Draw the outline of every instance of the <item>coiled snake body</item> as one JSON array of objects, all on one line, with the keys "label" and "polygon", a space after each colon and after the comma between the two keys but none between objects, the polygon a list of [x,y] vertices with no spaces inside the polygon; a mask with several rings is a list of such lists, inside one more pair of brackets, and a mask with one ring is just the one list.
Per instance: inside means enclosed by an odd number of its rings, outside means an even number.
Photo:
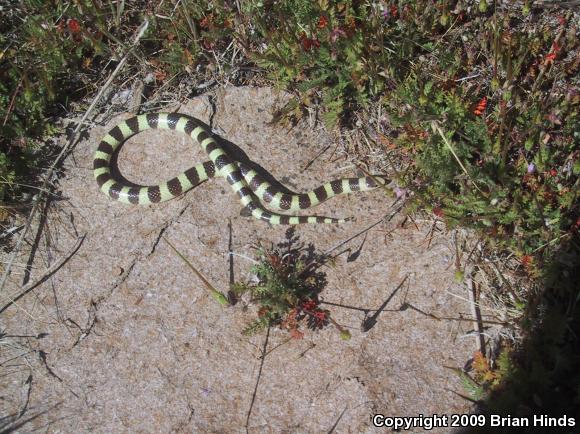
[{"label": "coiled snake body", "polygon": [[[330,223],[343,223],[346,219],[315,216],[289,216],[270,211],[263,207],[259,198],[271,208],[280,211],[295,211],[307,209],[317,205],[334,196],[354,192],[371,190],[377,186],[377,182],[384,183],[385,179],[374,177],[346,178],[326,183],[309,192],[301,194],[288,194],[280,191],[247,165],[230,157],[206,130],[201,122],[194,118],[180,114],[168,113],[158,113],[137,116],[124,121],[115,126],[101,141],[95,154],[93,164],[95,178],[102,192],[114,199],[126,203],[144,205],[166,201],[178,196],[206,180],[215,177],[224,177],[238,196],[243,206],[248,208],[253,217],[275,224]],[[168,181],[154,186],[139,186],[127,185],[113,178],[111,174],[111,158],[117,148],[131,136],[149,129],[169,129],[185,133],[198,142],[211,159],[189,169]]]}]

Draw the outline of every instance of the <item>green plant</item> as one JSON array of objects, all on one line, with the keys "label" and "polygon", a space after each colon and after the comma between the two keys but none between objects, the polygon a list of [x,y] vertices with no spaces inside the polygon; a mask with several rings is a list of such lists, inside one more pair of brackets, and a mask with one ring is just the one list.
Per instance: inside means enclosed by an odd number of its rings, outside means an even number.
[{"label": "green plant", "polygon": [[66,98],[75,92],[77,84],[76,73],[88,66],[84,63],[89,55],[93,56],[100,51],[99,36],[96,32],[96,21],[83,14],[82,4],[69,8],[62,2],[48,5],[44,2],[26,1],[18,7],[11,8],[0,22],[1,33],[0,42],[3,48],[0,64],[0,115],[2,119],[1,132],[4,140],[19,138],[30,136],[35,137],[42,136],[50,125],[45,118],[50,112],[51,104],[66,103]]},{"label": "green plant", "polygon": [[[277,325],[284,329],[288,330],[293,338],[301,338],[304,332],[300,331],[300,323],[306,323],[309,329],[319,329],[331,323],[340,331],[341,338],[350,339],[350,333],[331,318],[329,311],[321,308],[318,295],[326,283],[325,274],[316,271],[322,258],[314,254],[312,249],[305,251],[293,246],[292,235],[288,235],[289,242],[281,247],[266,249],[262,247],[258,247],[257,263],[251,269],[256,278],[254,283],[236,283],[232,288],[233,292],[239,296],[248,293],[251,297],[251,301],[259,305],[258,318],[246,327],[243,333],[249,335],[268,327]],[[288,234],[294,234],[291,230]]]},{"label": "green plant", "polygon": [[378,95],[384,87],[383,64],[387,63],[387,52],[383,48],[382,35],[376,33],[381,17],[378,10],[369,3],[349,1],[333,2],[322,0],[316,2],[301,0],[285,2],[277,2],[263,6],[258,2],[249,2],[245,9],[255,29],[255,37],[242,40],[250,57],[267,70],[274,81],[296,92],[300,103],[292,102],[285,109],[283,114],[296,118],[302,117],[302,107],[320,104],[323,109],[322,116],[327,126],[332,127],[340,120],[348,122],[347,114],[368,103],[370,95]]},{"label": "green plant", "polygon": [[[483,17],[478,11],[468,14],[458,5],[452,12],[429,8],[409,8],[407,17],[399,19],[399,25],[419,34],[412,39],[422,41],[414,54],[411,68],[400,76],[393,75],[394,91],[383,99],[383,104],[399,134],[394,142],[410,159],[409,167],[400,180],[415,192],[417,198],[450,226],[460,225],[478,229],[493,246],[508,249],[522,257],[539,254],[538,260],[549,258],[552,245],[562,238],[570,236],[578,217],[578,112],[579,94],[567,83],[574,83],[579,63],[570,56],[578,49],[578,42],[571,35],[572,28],[563,16],[556,27],[540,32],[529,32],[529,23],[524,22],[514,27],[509,25],[520,12],[515,7]],[[419,23],[437,23],[440,30],[430,34]],[[452,13],[454,24],[441,19],[443,13]]]},{"label": "green plant", "polygon": [[88,70],[88,60],[100,53],[99,36],[96,32],[96,16],[87,13],[86,4],[81,2],[70,8],[63,2],[41,2],[29,0],[5,7],[0,19],[0,153],[4,156],[0,162],[2,181],[2,200],[16,200],[22,185],[35,186],[38,172],[38,163],[52,154],[52,146],[41,145],[44,138],[59,130],[54,124],[54,115],[67,105],[70,97],[74,98],[84,84],[80,82],[78,75]]},{"label": "green plant", "polygon": [[515,369],[512,359],[512,352],[510,348],[506,346],[501,351],[494,361],[493,366],[490,360],[479,351],[475,352],[470,364],[470,375],[464,371],[460,369],[451,368],[460,378],[464,388],[469,393],[469,398],[478,402],[482,402],[501,389],[506,381],[512,376]]}]

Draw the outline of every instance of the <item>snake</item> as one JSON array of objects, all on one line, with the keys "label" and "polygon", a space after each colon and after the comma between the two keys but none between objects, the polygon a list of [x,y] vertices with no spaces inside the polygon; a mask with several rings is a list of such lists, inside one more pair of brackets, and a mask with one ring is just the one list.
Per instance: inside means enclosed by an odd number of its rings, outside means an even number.
[{"label": "snake", "polygon": [[[210,178],[223,177],[238,196],[242,205],[248,209],[253,217],[268,222],[273,225],[294,225],[307,223],[330,224],[343,223],[351,219],[316,216],[297,216],[278,213],[286,211],[292,212],[309,209],[335,196],[351,193],[371,190],[388,181],[384,178],[375,176],[335,179],[305,193],[297,194],[284,192],[274,186],[249,165],[230,156],[208,131],[202,121],[186,115],[177,113],[152,113],[135,116],[121,122],[111,129],[101,140],[94,155],[93,172],[100,191],[114,200],[135,205],[148,205],[168,201],[181,195]],[[117,179],[111,173],[112,157],[122,144],[132,136],[149,129],[158,129],[173,130],[184,133],[197,142],[209,157],[209,161],[198,164],[166,182],[151,186],[134,185]],[[266,209],[265,204],[274,211]]]}]

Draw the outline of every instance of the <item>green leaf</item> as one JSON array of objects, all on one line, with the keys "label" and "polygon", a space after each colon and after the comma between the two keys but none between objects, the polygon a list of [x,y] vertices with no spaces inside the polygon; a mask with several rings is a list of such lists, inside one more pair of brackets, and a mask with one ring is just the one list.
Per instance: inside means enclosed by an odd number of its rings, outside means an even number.
[{"label": "green leaf", "polygon": [[534,142],[534,140],[530,137],[528,137],[525,142],[524,146],[527,151],[529,151],[533,148]]}]

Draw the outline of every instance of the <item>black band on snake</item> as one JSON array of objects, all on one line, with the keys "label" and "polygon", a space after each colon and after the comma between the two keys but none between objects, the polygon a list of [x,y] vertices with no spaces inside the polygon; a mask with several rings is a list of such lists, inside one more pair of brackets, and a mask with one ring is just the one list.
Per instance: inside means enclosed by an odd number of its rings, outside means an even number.
[{"label": "black band on snake", "polygon": [[[239,198],[243,206],[247,207],[255,218],[274,224],[292,225],[306,223],[342,223],[348,219],[343,219],[315,216],[292,216],[275,213],[264,208],[261,201],[277,211],[296,211],[308,209],[338,195],[370,190],[377,187],[377,182],[385,183],[384,178],[376,177],[345,178],[328,182],[307,193],[299,194],[290,194],[279,191],[255,171],[245,164],[230,157],[198,120],[181,114],[167,113],[158,113],[136,116],[120,123],[111,130],[101,141],[94,156],[94,175],[101,191],[113,199],[126,203],[144,205],[166,201],[174,198],[191,189],[203,181],[215,177],[224,177]],[[169,129],[185,133],[198,142],[211,159],[189,169],[170,180],[154,186],[138,186],[126,185],[114,179],[111,174],[111,158],[116,149],[129,138],[138,133],[150,129]]]}]

